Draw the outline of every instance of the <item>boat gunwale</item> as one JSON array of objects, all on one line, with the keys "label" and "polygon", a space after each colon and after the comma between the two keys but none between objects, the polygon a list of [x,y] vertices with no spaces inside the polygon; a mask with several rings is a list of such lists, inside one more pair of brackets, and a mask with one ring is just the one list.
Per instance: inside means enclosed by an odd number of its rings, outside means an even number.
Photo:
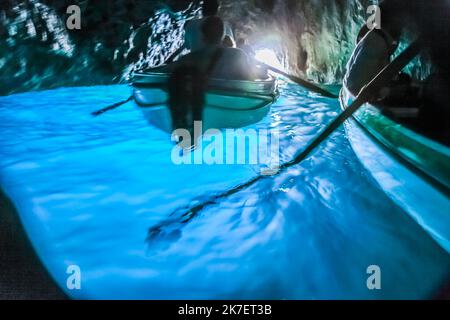
[{"label": "boat gunwale", "polygon": [[[253,94],[257,94],[263,96],[277,96],[277,88],[276,79],[272,77],[268,77],[270,78],[255,80],[256,81],[240,80],[216,79],[215,78],[209,79],[208,87],[208,91],[232,92],[244,94],[252,93]],[[166,88],[169,75],[161,73],[134,73],[132,83],[133,87],[158,88],[168,90]]]},{"label": "boat gunwale", "polygon": [[[257,107],[245,108],[231,108],[223,106],[208,104],[208,107],[218,109],[242,112],[256,110],[264,108],[269,104],[274,103],[279,95],[275,78],[271,77],[264,80],[250,81],[240,80],[210,79],[210,83],[207,90],[207,94],[230,97],[261,100],[261,103]],[[162,73],[144,73],[140,72],[134,74],[133,79],[132,87],[136,89],[146,89],[150,90],[155,89],[164,91],[167,93],[168,88],[167,87],[168,74]],[[135,97],[135,100],[138,106],[144,108],[153,107],[156,105],[163,105],[168,103],[166,102],[157,103],[149,105],[140,102]],[[231,83],[234,85],[221,87],[220,83]],[[139,80],[139,78],[154,79],[154,81],[149,81]],[[239,88],[239,86],[246,86],[246,88]]]},{"label": "boat gunwale", "polygon": [[[352,118],[356,123],[369,137],[373,141],[390,155],[402,164],[428,182],[441,192],[450,198],[450,187],[430,172],[422,165],[404,153],[399,151],[399,147],[396,147],[394,144],[384,137],[382,133],[374,134],[375,128],[369,129],[368,124],[364,124],[361,119],[359,119],[357,115],[353,115]],[[413,132],[415,137],[420,137],[420,139],[415,139],[413,140],[426,148],[433,149],[434,152],[439,153],[443,153],[435,150],[435,146],[439,146],[447,150],[448,147],[419,134],[399,124],[396,124],[402,128],[402,131],[409,131]],[[354,99],[354,97],[344,85],[339,96],[341,109],[344,110],[348,107],[344,100],[343,94],[345,89]],[[396,122],[379,112],[378,116],[388,120],[393,123]],[[379,111],[378,107],[367,102],[362,108],[370,106]],[[429,145],[427,141],[431,142]]]},{"label": "boat gunwale", "polygon": [[[224,90],[212,88],[212,89],[207,91],[207,94],[219,95],[224,96],[240,98],[257,99],[261,100],[268,103],[272,103],[278,95],[277,91],[271,94],[263,94],[251,93],[243,91],[233,90]],[[167,91],[167,90],[159,85],[152,86],[135,86],[133,87],[151,90],[156,89]],[[224,109],[237,110],[251,110],[249,109],[237,109],[220,107]],[[161,103],[166,103],[165,101]]]}]

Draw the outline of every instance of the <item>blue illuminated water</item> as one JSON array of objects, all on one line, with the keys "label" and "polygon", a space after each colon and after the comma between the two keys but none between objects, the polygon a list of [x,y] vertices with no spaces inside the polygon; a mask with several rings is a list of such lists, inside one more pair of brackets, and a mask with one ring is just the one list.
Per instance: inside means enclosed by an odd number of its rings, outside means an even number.
[{"label": "blue illuminated water", "polygon": [[[104,86],[100,87],[68,88],[0,97],[0,181],[3,189],[14,203],[39,255],[59,285],[73,298],[239,298],[308,299],[350,298],[370,299],[389,298],[428,298],[436,292],[449,274],[450,258],[410,217],[390,201],[355,156],[342,128],[302,163],[275,177],[262,180],[253,186],[207,207],[186,224],[181,216],[169,215],[179,208],[194,203],[246,181],[258,173],[258,167],[249,165],[203,165],[175,166],[170,157],[173,146],[167,134],[149,125],[132,102],[97,118],[90,116],[91,112],[131,96],[128,86]],[[296,86],[282,85],[280,98],[267,117],[252,128],[277,128],[281,134],[281,161],[289,160],[340,110],[337,101],[306,93]],[[371,265],[379,265],[382,272],[382,290],[368,291],[366,268]],[[69,265],[78,265],[81,270],[81,290],[66,289],[66,270]],[[148,230],[162,223],[166,232],[147,241]]]}]

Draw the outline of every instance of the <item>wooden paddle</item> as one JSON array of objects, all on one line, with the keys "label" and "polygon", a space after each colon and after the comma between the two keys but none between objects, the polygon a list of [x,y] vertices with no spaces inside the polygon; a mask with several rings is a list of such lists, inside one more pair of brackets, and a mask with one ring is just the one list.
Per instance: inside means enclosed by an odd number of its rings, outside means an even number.
[{"label": "wooden paddle", "polygon": [[[341,125],[359,109],[362,105],[378,95],[381,88],[390,85],[390,81],[415,57],[419,54],[421,47],[421,43],[418,39],[406,49],[366,85],[362,89],[350,106],[349,106],[338,116],[315,138],[292,160],[281,165],[277,174],[284,171],[288,168],[301,162],[318,146],[325,140]],[[193,218],[204,208],[209,205],[216,203],[218,199],[225,198],[253,185],[257,182],[270,176],[264,175],[259,175],[244,183],[228,190],[196,205],[190,208],[181,209],[181,215],[183,218],[183,223],[185,223]],[[158,230],[162,226],[160,225],[150,229],[149,234]],[[165,223],[163,221],[162,225],[168,224],[173,218]]]},{"label": "wooden paddle", "polygon": [[338,116],[300,153],[291,161],[282,165],[282,168],[286,168],[298,163],[305,159],[318,145],[326,139],[341,125],[359,109],[364,104],[372,99],[376,98],[380,91],[384,87],[388,87],[393,78],[414,58],[419,54],[421,47],[421,42],[417,40],[406,49],[395,59],[378,74],[375,78],[362,88],[360,92],[352,103]]},{"label": "wooden paddle", "polygon": [[322,88],[317,85],[310,82],[301,78],[287,73],[272,66],[266,64],[260,61],[255,59],[256,63],[280,75],[301,86],[309,90],[320,94],[326,97],[333,98],[338,98],[338,96]]},{"label": "wooden paddle", "polygon": [[[126,100],[120,102],[104,108],[97,111],[90,113],[94,116],[98,116],[102,114],[111,110],[113,110],[130,101],[133,100],[133,96],[132,96]],[[168,102],[156,102],[151,104],[145,105],[145,108],[154,107],[166,104]]]},{"label": "wooden paddle", "polygon": [[104,113],[115,109],[132,100],[133,98],[133,96],[131,96],[127,99],[122,101],[106,107],[91,113],[94,117],[98,116]]}]

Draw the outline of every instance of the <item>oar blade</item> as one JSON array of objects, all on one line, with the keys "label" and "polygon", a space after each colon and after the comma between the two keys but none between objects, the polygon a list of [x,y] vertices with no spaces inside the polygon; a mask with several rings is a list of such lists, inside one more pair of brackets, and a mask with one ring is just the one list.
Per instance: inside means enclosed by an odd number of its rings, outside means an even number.
[{"label": "oar blade", "polygon": [[297,76],[289,74],[272,66],[266,64],[260,61],[256,60],[258,64],[262,65],[269,70],[280,75],[301,86],[310,91],[316,92],[317,93],[323,96],[331,98],[338,98],[338,96],[313,83],[312,83]]},{"label": "oar blade", "polygon": [[[280,166],[279,173],[294,165],[298,164],[311,154],[311,152],[325,140],[363,105],[370,97],[374,95],[373,91],[376,91],[393,78],[395,74],[400,72],[420,51],[421,44],[417,40],[385,68],[367,85],[363,89],[350,106],[349,106],[341,113],[315,138],[291,161]],[[214,196],[213,200],[207,200],[189,208],[182,208],[183,215],[188,217],[186,222],[194,218],[202,210],[209,205],[214,203],[218,200],[235,194],[242,190],[251,186],[269,176],[258,175],[250,180],[233,188]]]},{"label": "oar blade", "polygon": [[101,115],[107,112],[117,108],[125,104],[133,99],[133,96],[130,96],[129,98],[125,100],[114,104],[96,111],[91,113],[92,116],[96,117]]}]

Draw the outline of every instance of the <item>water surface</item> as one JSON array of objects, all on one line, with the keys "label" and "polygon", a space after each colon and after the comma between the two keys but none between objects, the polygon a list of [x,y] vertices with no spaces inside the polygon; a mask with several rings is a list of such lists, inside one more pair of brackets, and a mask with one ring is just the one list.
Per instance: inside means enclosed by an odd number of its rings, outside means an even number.
[{"label": "water surface", "polygon": [[[342,127],[305,161],[274,177],[262,180],[251,187],[208,206],[187,223],[176,210],[196,203],[248,180],[260,172],[257,165],[206,165],[176,166],[171,160],[172,143],[169,135],[149,125],[132,102],[94,119],[89,113],[130,96],[130,88],[126,86],[99,86],[61,89],[0,97],[0,185],[14,203],[39,255],[57,282],[69,296],[76,298],[238,298],[307,299],[352,298],[364,299],[393,298],[427,298],[433,295],[449,274],[450,258],[413,220],[387,197],[356,157]],[[250,127],[255,129],[274,128],[280,131],[281,161],[288,161],[340,110],[337,101],[310,94],[293,85],[282,85],[280,98],[265,119]],[[66,267],[78,264],[82,274],[82,289],[70,291],[66,287]],[[368,291],[366,268],[371,265],[379,265],[382,272],[382,290]],[[156,226],[163,226],[161,233],[149,239],[147,233]]]}]

